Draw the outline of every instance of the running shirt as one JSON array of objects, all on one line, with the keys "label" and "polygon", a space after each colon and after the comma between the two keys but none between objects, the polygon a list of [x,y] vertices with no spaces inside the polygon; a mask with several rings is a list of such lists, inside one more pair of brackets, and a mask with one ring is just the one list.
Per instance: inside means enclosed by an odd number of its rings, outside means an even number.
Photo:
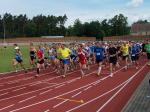
[{"label": "running shirt", "polygon": [[38,49],[37,54],[38,59],[42,59],[43,57],[43,53],[40,49],[39,51]]},{"label": "running shirt", "polygon": [[139,51],[137,46],[135,45],[134,45],[130,47],[130,52],[131,56],[136,56],[136,53],[137,55]]},{"label": "running shirt", "polygon": [[95,47],[94,52],[96,55],[96,59],[101,60],[103,60],[104,56],[104,53],[105,49],[100,47]]},{"label": "running shirt", "polygon": [[22,61],[22,57],[20,53],[16,53],[15,55],[15,59],[18,61]]},{"label": "running shirt", "polygon": [[108,50],[108,52],[110,56],[111,57],[112,57],[116,56],[117,50],[115,47],[110,47]]},{"label": "running shirt", "polygon": [[150,53],[150,44],[145,44],[145,48],[147,53]]},{"label": "running shirt", "polygon": [[71,50],[68,48],[63,48],[65,49],[61,49],[60,52],[63,59],[68,58],[70,56]]},{"label": "running shirt", "polygon": [[80,62],[82,64],[86,64],[87,59],[86,61],[86,55],[80,47],[78,50],[79,63]]},{"label": "running shirt", "polygon": [[127,43],[126,45],[122,45],[121,49],[122,51],[123,56],[125,56],[129,55],[129,45]]}]

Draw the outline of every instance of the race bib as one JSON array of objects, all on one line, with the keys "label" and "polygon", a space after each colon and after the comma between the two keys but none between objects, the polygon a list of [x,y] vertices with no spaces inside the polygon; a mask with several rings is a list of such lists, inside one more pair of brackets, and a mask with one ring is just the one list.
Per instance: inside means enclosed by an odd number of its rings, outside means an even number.
[{"label": "race bib", "polygon": [[100,53],[97,53],[97,55],[100,55]]}]

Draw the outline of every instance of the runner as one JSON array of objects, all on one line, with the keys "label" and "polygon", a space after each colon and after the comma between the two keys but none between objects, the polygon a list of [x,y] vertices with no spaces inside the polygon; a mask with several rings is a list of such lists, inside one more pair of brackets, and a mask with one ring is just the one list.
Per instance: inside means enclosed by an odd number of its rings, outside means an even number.
[{"label": "runner", "polygon": [[64,69],[64,72],[62,77],[65,78],[66,76],[67,71],[69,63],[71,62],[69,61],[70,59],[71,50],[68,48],[63,44],[61,46],[60,54],[61,52],[62,61]]},{"label": "runner", "polygon": [[79,63],[81,74],[81,78],[85,75],[85,71],[86,72],[88,68],[87,67],[87,61],[85,52],[83,50],[83,44],[80,44],[78,49],[78,53]]},{"label": "runner", "polygon": [[146,64],[150,66],[150,42],[148,41],[146,45],[145,43],[145,48],[147,55],[148,63]]},{"label": "runner", "polygon": [[104,57],[104,51],[105,49],[100,45],[101,44],[97,42],[96,45],[95,49],[94,50],[96,63],[98,64],[98,68],[97,75],[100,76],[102,68],[102,65]]},{"label": "runner", "polygon": [[42,51],[41,50],[41,46],[39,46],[37,52],[37,72],[36,77],[38,77],[40,72],[41,67],[42,68],[45,68],[44,63],[44,55]]},{"label": "runner", "polygon": [[115,72],[115,68],[117,63],[117,48],[114,47],[116,46],[112,43],[109,48],[108,51],[109,56],[110,70],[110,76],[113,77],[113,69]]},{"label": "runner", "polygon": [[23,60],[21,51],[19,47],[18,48],[17,44],[14,45],[17,46],[13,49],[15,49],[15,57],[12,61],[13,66],[15,70],[16,73],[17,71],[17,65],[19,64],[21,67],[25,72],[26,74],[27,72],[23,64]]},{"label": "runner", "polygon": [[122,55],[123,62],[124,60],[125,62],[125,70],[127,70],[129,65],[128,61],[129,59],[129,44],[126,42],[125,41],[121,47]]},{"label": "runner", "polygon": [[136,43],[131,43],[130,51],[131,59],[133,66],[135,66],[136,69],[138,69],[138,64],[139,66],[138,62],[139,58],[140,48]]},{"label": "runner", "polygon": [[33,43],[30,43],[30,63],[33,69],[34,67],[35,69],[36,64],[35,59],[36,61],[36,49],[33,45]]}]

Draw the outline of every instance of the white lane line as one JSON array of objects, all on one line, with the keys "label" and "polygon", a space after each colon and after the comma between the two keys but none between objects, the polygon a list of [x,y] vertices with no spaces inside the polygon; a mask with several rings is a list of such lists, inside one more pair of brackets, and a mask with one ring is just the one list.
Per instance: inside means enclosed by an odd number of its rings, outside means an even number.
[{"label": "white lane line", "polygon": [[90,86],[86,88],[83,90],[85,91],[91,88],[93,86]]},{"label": "white lane line", "polygon": [[[12,89],[24,86],[26,86],[38,83],[39,81],[36,81],[31,83],[21,85],[8,88],[2,89],[1,88],[0,92]],[[45,81],[45,79],[43,80],[40,81],[40,82],[43,81]],[[51,79],[53,78],[48,78]],[[48,72],[48,74],[49,74],[49,73]],[[50,74],[51,74],[51,73],[50,72]],[[57,75],[57,77],[58,77],[58,76]],[[47,80],[48,79],[46,79],[46,80]]]},{"label": "white lane line", "polygon": [[59,88],[67,84],[62,84],[62,85],[55,87],[55,89]]},{"label": "white lane line", "polygon": [[68,101],[68,99],[67,99],[63,101],[52,107],[55,108],[59,106]]},{"label": "white lane line", "polygon": [[36,97],[38,96],[33,96],[31,97],[30,97],[24,100],[19,101],[18,103],[22,103],[31,99]]},{"label": "white lane line", "polygon": [[73,108],[66,111],[66,112],[70,112],[82,107],[83,106],[84,106],[102,97],[114,91],[122,86],[126,83],[127,83],[128,79],[127,81],[125,81],[116,87],[106,92],[99,96],[88,101],[87,102]]},{"label": "white lane line", "polygon": [[146,66],[148,65],[146,64],[141,68],[130,78],[129,78],[127,83],[117,91],[114,95],[101,106],[96,112],[99,112],[107,105],[121,92],[132,80],[132,79],[140,73],[145,67]]},{"label": "white lane line", "polygon": [[42,95],[53,90],[54,89],[50,89],[50,90],[45,91],[39,94],[40,95]]},{"label": "white lane line", "polygon": [[[84,88],[88,87],[89,86],[96,82],[96,81],[93,82],[92,83],[89,83],[87,85],[85,85],[76,89],[74,89],[68,92],[65,92],[66,93],[61,94],[54,97],[29,105],[19,108],[13,110],[9,112],[14,112],[47,102],[52,100],[65,95],[67,95],[67,94],[73,93],[73,92],[83,89]],[[121,69],[117,70],[118,72],[124,68],[123,66]],[[95,71],[93,72],[89,73],[92,74],[95,73]],[[101,79],[98,79],[101,80]],[[116,72],[115,72],[116,73]],[[98,80],[97,80],[98,81]]]},{"label": "white lane line", "polygon": [[[14,112],[24,109],[34,106],[40,104],[47,102],[62,96],[69,94],[84,88],[94,83],[92,82],[93,83],[88,83],[88,84],[83,86],[76,89],[74,89],[68,92],[66,92],[62,94],[58,95],[54,97],[52,97],[48,99],[35,103],[30,105],[19,108],[11,111],[9,112]],[[92,74],[96,71],[89,73]]]},{"label": "white lane line", "polygon": [[7,93],[0,94],[0,96],[2,96],[8,94],[10,92],[5,92]]},{"label": "white lane line", "polygon": [[[66,112],[70,112],[80,108],[83,106],[84,106],[100,98],[108,94],[117,89],[123,85],[127,84],[128,82],[129,80],[130,82],[130,77],[129,79],[125,81],[121,84],[114,88],[108,91],[97,97],[90,100],[85,103],[75,107],[66,111]],[[137,74],[139,73],[138,71]],[[131,78],[132,78],[132,77],[131,76]]]},{"label": "white lane line", "polygon": [[48,110],[43,111],[45,112],[50,112],[49,108]]},{"label": "white lane line", "polygon": [[[97,81],[93,82],[93,84],[91,84],[90,86],[87,86],[84,90],[81,90],[80,92],[77,93],[70,98],[73,98],[79,95],[79,94],[81,94],[83,91],[86,91],[101,82],[101,80],[104,80],[110,77],[110,76],[107,76],[103,78],[98,80]],[[120,71],[120,70],[122,70],[124,67],[123,67],[115,72],[114,72],[114,74]],[[63,102],[60,103],[59,106],[63,104]],[[87,74],[86,76],[88,76]],[[92,85],[94,85],[92,86]],[[67,102],[67,101],[66,101]],[[65,103],[65,102],[64,102]]]},{"label": "white lane line", "polygon": [[11,92],[14,92],[27,88],[25,87],[17,89],[16,89]]},{"label": "white lane line", "polygon": [[[31,77],[20,79],[15,80],[7,82],[8,83],[0,83],[1,84],[10,84],[18,82],[25,80],[28,80],[34,78],[34,76]],[[44,73],[39,75],[39,77],[40,77],[50,74],[54,73],[56,71],[51,71],[53,72]]]},{"label": "white lane line", "polygon": [[15,77],[17,77],[25,75],[32,73],[34,73],[34,71],[31,72],[18,74],[12,76],[8,76],[6,78],[5,75],[2,79],[1,77],[0,80],[7,79]]},{"label": "white lane line", "polygon": [[0,109],[0,111],[2,111],[15,105],[16,104],[11,104],[13,105],[10,105],[6,107]]},{"label": "white lane line", "polygon": [[[11,87],[9,88],[1,89],[0,92],[12,89],[24,86],[27,86],[31,84],[35,84],[35,83],[39,82],[38,80],[37,82],[33,82],[31,83],[25,84],[18,86]],[[42,81],[42,82],[46,82],[46,81],[55,79],[60,77],[62,76],[56,76],[56,77],[45,79],[40,81]],[[54,70],[53,72],[47,73],[44,75],[50,74],[55,72]],[[76,72],[75,71],[74,72],[70,72],[72,73]],[[80,70],[77,70],[76,73],[78,71]],[[67,75],[70,74],[69,72]],[[93,66],[95,66],[94,64]],[[43,76],[42,74],[41,76]]]},{"label": "white lane line", "polygon": [[76,97],[77,96],[83,92],[81,91],[71,97],[72,98]]}]

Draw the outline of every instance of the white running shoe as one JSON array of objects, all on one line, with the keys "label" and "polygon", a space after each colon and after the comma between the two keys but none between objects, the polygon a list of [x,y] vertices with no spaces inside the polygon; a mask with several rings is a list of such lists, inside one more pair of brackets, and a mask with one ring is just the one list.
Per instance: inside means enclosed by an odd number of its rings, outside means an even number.
[{"label": "white running shoe", "polygon": [[110,73],[110,77],[113,77],[113,73]]}]

